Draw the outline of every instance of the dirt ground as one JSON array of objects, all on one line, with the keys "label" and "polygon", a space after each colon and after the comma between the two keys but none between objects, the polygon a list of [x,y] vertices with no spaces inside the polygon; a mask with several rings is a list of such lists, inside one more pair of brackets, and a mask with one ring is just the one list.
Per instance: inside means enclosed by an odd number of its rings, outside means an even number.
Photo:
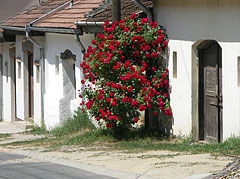
[{"label": "dirt ground", "polygon": [[[234,159],[230,157],[217,156],[212,156],[209,154],[197,154],[195,155],[177,152],[167,151],[147,151],[143,152],[111,151],[103,151],[93,147],[88,148],[73,146],[65,146],[58,150],[59,151],[48,152],[43,148],[29,148],[21,147],[1,148],[1,150],[6,150],[11,152],[20,154],[29,155],[34,153],[31,157],[46,159],[65,159],[77,162],[88,164],[92,166],[96,166],[114,170],[122,171],[132,173],[137,173],[140,175],[145,175],[154,177],[159,178],[167,179],[176,178],[180,179],[183,178],[202,178],[200,177],[190,177],[193,176],[202,174],[206,175],[223,169],[228,163],[233,161]],[[28,140],[32,139],[40,136],[26,135],[21,135],[17,134],[12,136],[11,138],[0,141],[0,144],[13,141]]]}]

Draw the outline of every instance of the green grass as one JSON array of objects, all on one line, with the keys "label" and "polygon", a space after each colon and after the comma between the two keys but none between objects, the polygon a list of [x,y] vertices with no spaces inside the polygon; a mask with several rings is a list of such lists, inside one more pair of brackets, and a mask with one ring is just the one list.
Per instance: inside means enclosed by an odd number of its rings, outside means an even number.
[{"label": "green grass", "polygon": [[[48,132],[45,127],[34,127],[32,131],[36,134],[45,134],[46,137],[29,141],[20,141],[8,144],[1,145],[6,146],[12,145],[17,146],[40,146],[45,147],[49,150],[56,150],[64,146],[68,146],[75,145],[84,147],[88,150],[120,150],[128,152],[134,152],[150,150],[165,150],[189,153],[194,154],[205,153],[209,153],[217,155],[223,155],[240,156],[240,137],[234,137],[230,138],[222,143],[216,144],[205,144],[193,143],[191,140],[191,136],[187,137],[171,137],[167,138],[155,132],[147,131],[143,129],[137,129],[130,132],[126,139],[120,140],[115,139],[108,130],[104,129],[96,129],[89,119],[85,113],[81,113],[81,111],[77,111],[73,117],[65,121],[59,126],[52,130]],[[4,135],[0,135],[0,137],[7,137],[10,135],[6,134]]]},{"label": "green grass", "polygon": [[128,140],[124,140],[118,141],[108,134],[108,131],[102,130],[94,130],[92,131],[88,131],[81,133],[65,135],[60,137],[59,136],[55,136],[38,139],[30,141],[19,142],[15,142],[10,144],[3,144],[6,145],[11,145],[18,146],[16,145],[33,146],[44,146],[50,150],[56,150],[64,146],[70,146],[74,145],[79,146],[86,147],[87,150],[96,150],[94,149],[103,150],[120,150],[128,152],[138,152],[152,150],[164,150],[182,152],[193,154],[210,153],[216,155],[223,155],[240,156],[240,138],[238,137],[230,138],[224,142],[219,144],[203,144],[193,143],[183,138],[158,139],[149,137],[137,138],[132,139]]},{"label": "green grass", "polygon": [[10,137],[12,135],[10,134],[6,133],[8,134],[0,134],[0,139],[3,138]]},{"label": "green grass", "polygon": [[75,113],[73,117],[71,118],[69,118],[61,123],[61,124],[49,132],[53,135],[57,137],[60,137],[72,134],[79,132],[83,132],[87,130],[88,132],[89,130],[91,131],[96,129],[94,125],[93,125],[89,119],[87,114],[86,113],[82,113],[80,109],[78,109]]}]

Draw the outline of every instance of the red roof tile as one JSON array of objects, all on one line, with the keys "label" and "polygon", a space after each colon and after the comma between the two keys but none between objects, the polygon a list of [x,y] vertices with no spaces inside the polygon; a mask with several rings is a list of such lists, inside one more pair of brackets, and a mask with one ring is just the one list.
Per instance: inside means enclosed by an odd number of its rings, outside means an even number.
[{"label": "red roof tile", "polygon": [[42,16],[63,4],[70,0],[50,0],[46,2],[42,2],[40,6],[38,5],[36,5],[30,8],[15,16],[3,22],[1,25],[8,26],[18,26],[23,27],[27,24],[32,22],[34,20]]},{"label": "red roof tile", "polygon": [[[90,15],[90,12],[88,16],[87,21],[98,22],[102,22],[108,20],[108,21],[112,21],[112,6],[110,2],[104,9],[95,10],[96,12],[94,13],[93,11]],[[135,13],[137,14],[142,12],[142,10],[138,7],[136,5],[132,0],[121,0],[121,18],[130,17],[131,15],[131,14]],[[152,0],[140,0],[141,3],[145,6],[149,8],[151,8],[153,7],[153,3]]]},{"label": "red roof tile", "polygon": [[[100,21],[111,20],[112,13],[111,12],[112,7],[111,4],[111,0],[75,0],[72,6],[70,8],[70,0],[49,0],[44,2],[39,6],[34,6],[15,16],[2,23],[1,25],[8,26],[12,26],[23,27],[37,19],[40,20],[31,25],[34,27],[61,28],[75,28],[74,22],[79,21],[77,22],[84,21],[96,21],[96,22]],[[132,0],[121,0],[121,13],[123,18],[129,16],[133,13],[139,13],[143,11],[138,8]],[[152,0],[140,0],[147,8],[152,8],[153,4],[152,5]],[[57,10],[55,9],[58,8],[64,4],[66,4]]]},{"label": "red roof tile", "polygon": [[102,1],[103,0],[90,0],[92,1],[86,0],[79,0],[74,2],[72,7],[68,6],[67,6],[62,10],[51,16],[41,21],[37,24],[34,26],[39,27],[54,27],[71,28],[75,28],[74,22],[79,21],[86,21],[86,19],[84,16],[84,14],[88,13],[90,11],[94,8],[97,8]]}]

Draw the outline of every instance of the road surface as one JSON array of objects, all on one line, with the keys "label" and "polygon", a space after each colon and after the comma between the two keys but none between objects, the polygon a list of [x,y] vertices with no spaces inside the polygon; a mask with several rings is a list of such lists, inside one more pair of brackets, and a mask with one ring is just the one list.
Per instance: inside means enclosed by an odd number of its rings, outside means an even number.
[{"label": "road surface", "polygon": [[22,155],[11,154],[6,152],[0,152],[0,179],[97,179],[113,179],[113,177],[106,176],[93,173],[85,171],[81,169],[71,167],[63,165],[53,163],[49,162],[44,162],[38,161]]}]

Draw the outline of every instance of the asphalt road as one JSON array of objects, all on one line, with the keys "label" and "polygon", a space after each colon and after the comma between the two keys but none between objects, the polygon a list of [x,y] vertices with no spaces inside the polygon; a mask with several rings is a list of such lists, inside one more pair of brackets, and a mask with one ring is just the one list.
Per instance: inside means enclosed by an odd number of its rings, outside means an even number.
[{"label": "asphalt road", "polygon": [[4,152],[0,152],[0,179],[113,179],[113,177],[106,176],[93,173],[85,171],[80,169],[67,166],[53,163],[49,162],[42,162],[34,160],[31,159],[22,155],[8,154],[10,153]]}]

